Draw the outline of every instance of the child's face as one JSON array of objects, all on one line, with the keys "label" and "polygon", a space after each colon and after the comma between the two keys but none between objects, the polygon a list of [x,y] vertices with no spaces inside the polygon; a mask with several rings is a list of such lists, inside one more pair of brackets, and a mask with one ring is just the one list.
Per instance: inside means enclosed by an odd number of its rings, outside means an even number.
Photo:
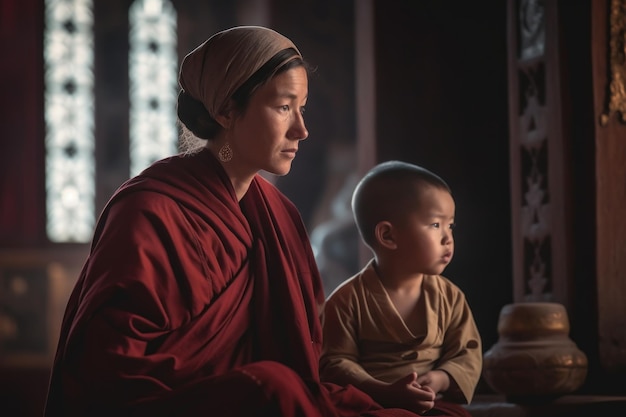
[{"label": "child's face", "polygon": [[403,264],[407,273],[415,274],[440,275],[453,258],[454,248],[454,240],[452,231],[454,227],[455,215],[455,202],[448,191],[431,186],[421,191],[419,199],[419,206],[409,212],[395,229],[397,248],[395,252],[398,260]]}]

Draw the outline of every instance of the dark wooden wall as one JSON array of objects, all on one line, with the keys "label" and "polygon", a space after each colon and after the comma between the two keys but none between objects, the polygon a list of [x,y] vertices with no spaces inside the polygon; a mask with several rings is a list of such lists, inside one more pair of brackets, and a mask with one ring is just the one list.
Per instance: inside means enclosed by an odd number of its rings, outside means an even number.
[{"label": "dark wooden wall", "polygon": [[[497,340],[496,328],[499,311],[504,304],[512,301],[510,200],[509,191],[506,32],[506,5],[499,1],[449,3],[437,1],[397,1],[372,1],[372,8],[374,98],[375,134],[370,137],[375,143],[358,145],[373,147],[376,162],[392,159],[399,159],[422,165],[440,174],[451,186],[457,205],[455,237],[455,257],[444,273],[464,290],[472,308],[487,349]],[[360,115],[359,123],[371,123],[368,115]]]},{"label": "dark wooden wall", "polygon": [[1,3],[0,14],[0,50],[4,57],[0,66],[0,78],[2,85],[0,121],[2,128],[0,149],[0,247],[40,244],[44,241],[45,231],[45,208],[43,137],[44,128],[43,109],[43,41],[42,37],[43,15],[42,2],[37,0],[26,0],[22,1],[6,0]]}]

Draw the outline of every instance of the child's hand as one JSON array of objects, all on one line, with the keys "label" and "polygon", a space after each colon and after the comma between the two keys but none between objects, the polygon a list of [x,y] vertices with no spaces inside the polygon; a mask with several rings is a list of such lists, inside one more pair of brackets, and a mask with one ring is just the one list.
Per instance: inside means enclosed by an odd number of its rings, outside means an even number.
[{"label": "child's hand", "polygon": [[385,402],[396,407],[404,408],[417,413],[422,414],[433,408],[436,394],[430,386],[423,386],[418,382],[417,373],[414,372],[402,378],[387,386]]},{"label": "child's hand", "polygon": [[450,383],[450,378],[447,372],[439,370],[433,370],[421,375],[417,378],[416,383],[424,388],[429,387],[437,394],[445,391],[449,389]]}]

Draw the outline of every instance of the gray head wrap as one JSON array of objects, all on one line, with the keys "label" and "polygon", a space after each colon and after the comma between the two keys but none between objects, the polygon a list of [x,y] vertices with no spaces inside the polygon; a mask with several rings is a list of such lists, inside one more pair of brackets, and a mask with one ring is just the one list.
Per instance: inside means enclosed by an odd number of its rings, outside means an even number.
[{"label": "gray head wrap", "polygon": [[214,118],[223,110],[235,91],[253,74],[275,55],[282,50],[292,48],[299,54],[298,50],[291,40],[273,30],[258,26],[239,26],[216,33],[187,55],[182,61],[179,77],[179,84],[191,97],[202,102],[210,115]]}]

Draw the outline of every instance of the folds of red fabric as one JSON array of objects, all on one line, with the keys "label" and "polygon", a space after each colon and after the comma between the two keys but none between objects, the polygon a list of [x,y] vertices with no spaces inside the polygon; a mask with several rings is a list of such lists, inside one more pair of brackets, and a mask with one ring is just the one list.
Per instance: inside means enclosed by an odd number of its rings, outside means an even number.
[{"label": "folds of red fabric", "polygon": [[323,301],[323,291],[305,229],[296,208],[272,185],[259,176],[253,182],[246,196],[238,203],[226,173],[208,150],[192,156],[177,156],[157,163],[118,189],[101,215],[94,236],[91,252],[68,303],[53,369],[45,414],[51,416],[149,415],[154,416],[251,416],[260,415],[301,416],[415,416],[407,411],[382,408],[359,390],[320,383],[318,372],[321,332],[317,308]]}]

